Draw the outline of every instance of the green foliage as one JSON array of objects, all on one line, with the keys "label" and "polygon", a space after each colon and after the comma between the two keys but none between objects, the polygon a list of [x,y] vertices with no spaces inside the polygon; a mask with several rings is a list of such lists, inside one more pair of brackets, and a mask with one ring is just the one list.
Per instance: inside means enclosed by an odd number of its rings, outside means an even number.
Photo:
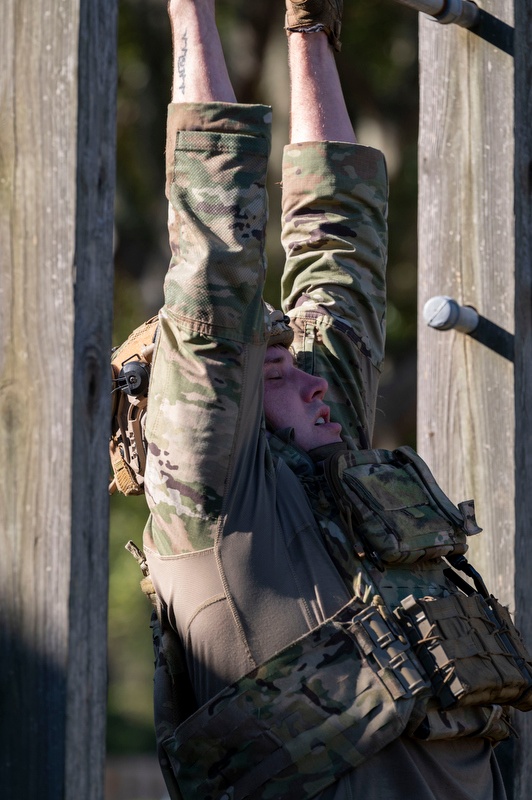
[{"label": "green foliage", "polygon": [[149,623],[151,612],[151,605],[140,589],[139,583],[142,574],[135,560],[124,548],[128,540],[133,539],[140,547],[147,514],[145,497],[126,498],[120,495],[114,495],[111,500],[111,509],[109,619],[109,661],[108,666],[109,680],[108,703],[108,750],[113,753],[125,753],[133,751],[145,751],[155,746],[152,721],[152,694],[153,660]]}]

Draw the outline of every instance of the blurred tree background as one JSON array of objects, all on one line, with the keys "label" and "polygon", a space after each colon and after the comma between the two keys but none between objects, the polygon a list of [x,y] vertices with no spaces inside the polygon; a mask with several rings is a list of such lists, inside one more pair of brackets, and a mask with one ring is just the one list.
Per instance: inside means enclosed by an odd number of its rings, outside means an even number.
[{"label": "blurred tree background", "polygon": [[[417,55],[417,14],[389,0],[367,0],[346,5],[342,35],[343,49],[337,59],[348,106],[361,142],[381,148],[386,154],[390,179],[390,240],[388,286],[389,291],[387,356],[381,387],[374,444],[387,447],[415,442],[416,228],[418,92]],[[169,258],[166,234],[166,202],[164,196],[164,155],[166,107],[170,97],[171,42],[165,4],[160,0],[121,0],[119,20],[119,71],[117,132],[116,267],[114,345],[122,342],[131,330],[157,311],[162,301],[162,284]],[[153,668],[149,625],[150,607],[139,588],[140,571],[123,546],[131,537],[140,546],[146,513],[145,498],[114,497],[111,504],[108,751],[112,754],[154,752],[151,700]],[[270,218],[267,249],[269,266],[266,294],[268,301],[278,305],[278,284],[284,258],[279,243],[280,167],[282,145],[288,133],[288,74],[286,64],[286,37],[283,30],[284,4],[270,0],[218,0],[217,13],[227,59],[238,99],[243,102],[262,102],[274,105],[273,150],[269,176]]]}]

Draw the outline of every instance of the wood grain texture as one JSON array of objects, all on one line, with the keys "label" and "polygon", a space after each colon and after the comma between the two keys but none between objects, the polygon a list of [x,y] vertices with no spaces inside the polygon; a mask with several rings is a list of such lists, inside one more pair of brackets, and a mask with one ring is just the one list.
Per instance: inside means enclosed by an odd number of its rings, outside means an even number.
[{"label": "wood grain texture", "polygon": [[[471,546],[471,560],[481,569],[492,592],[511,607],[528,646],[532,648],[532,490],[531,411],[532,389],[532,66],[532,0],[485,0],[480,6],[496,19],[490,22],[490,41],[458,29],[442,30],[428,21],[421,22],[420,43],[421,83],[419,242],[419,311],[430,296],[444,293],[475,307],[480,313],[515,335],[515,367],[463,334],[432,331],[419,321],[418,447],[455,501],[469,495],[476,498],[479,523],[486,529]],[[532,714],[517,714],[515,723],[521,735],[507,751],[506,771],[513,799],[526,800],[532,796],[530,749],[532,742]],[[500,38],[506,40],[515,15],[514,59],[497,46],[497,19],[504,23]]]},{"label": "wood grain texture", "polygon": [[[515,413],[516,417],[515,462],[516,531],[515,544],[515,593],[517,612],[517,623],[528,645],[532,646],[532,452],[531,444],[532,438],[532,132],[532,0],[515,0],[515,246],[515,276],[516,284],[515,307],[516,351],[515,374]],[[530,750],[532,746],[532,714],[519,715],[518,724],[521,740],[516,756],[516,798],[532,798],[532,768],[530,762]]]},{"label": "wood grain texture", "polygon": [[[514,59],[476,35],[452,25],[447,27],[420,20],[421,105],[419,160],[419,290],[420,312],[418,394],[418,447],[454,501],[475,497],[479,523],[485,532],[471,542],[471,559],[483,573],[493,592],[514,608],[513,586],[514,560],[514,412],[513,365],[469,337],[459,333],[434,331],[423,324],[421,310],[431,295],[447,295],[476,308],[478,312],[510,332],[514,333],[513,104]],[[512,2],[484,3],[483,7],[506,22],[511,22]]]},{"label": "wood grain texture", "polygon": [[74,300],[75,322],[73,346],[73,408],[71,490],[72,516],[71,541],[70,645],[67,690],[66,751],[66,800],[102,800],[104,773],[107,676],[106,650],[107,632],[109,473],[108,447],[111,379],[109,366],[113,299],[113,268],[112,261],[115,171],[116,92],[116,40],[117,0],[80,0],[78,92],[77,186]]},{"label": "wood grain texture", "polygon": [[[0,538],[2,549],[0,589],[0,686],[3,723],[0,727],[0,784],[3,798],[102,798],[102,769],[104,752],[107,500],[105,495],[108,388],[106,365],[110,341],[111,295],[112,177],[101,180],[102,169],[90,170],[104,162],[104,175],[113,176],[115,3],[68,0],[8,0],[3,4],[0,36]],[[88,44],[78,53],[80,17]],[[80,230],[79,218],[98,221],[98,225]],[[88,263],[94,274],[93,286],[85,286]],[[88,6],[101,23],[86,19]]]}]

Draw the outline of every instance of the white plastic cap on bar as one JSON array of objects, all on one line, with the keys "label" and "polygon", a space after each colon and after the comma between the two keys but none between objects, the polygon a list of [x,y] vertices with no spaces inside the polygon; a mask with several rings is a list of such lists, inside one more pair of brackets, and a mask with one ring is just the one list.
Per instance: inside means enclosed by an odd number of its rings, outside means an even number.
[{"label": "white plastic cap on bar", "polygon": [[457,301],[447,296],[434,296],[425,303],[423,315],[425,321],[429,326],[438,330],[448,330],[455,329],[464,333],[471,333],[476,329],[479,323],[479,314],[475,309],[469,306],[460,306]]}]

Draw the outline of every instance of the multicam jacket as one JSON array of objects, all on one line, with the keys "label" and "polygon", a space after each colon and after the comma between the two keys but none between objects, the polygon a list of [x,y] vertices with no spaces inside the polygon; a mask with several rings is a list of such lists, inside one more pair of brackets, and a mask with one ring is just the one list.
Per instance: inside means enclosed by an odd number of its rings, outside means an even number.
[{"label": "multicam jacket", "polygon": [[[264,234],[267,212],[265,182],[270,143],[268,107],[215,104],[170,106],[167,145],[167,192],[170,202],[169,225],[172,254],[151,381],[147,431],[149,450],[146,473],[146,492],[151,514],[145,532],[144,545],[155,587],[185,647],[187,664],[197,702],[203,704],[334,615],[356,595],[367,600],[376,589],[392,603],[404,594],[438,595],[447,590],[441,572],[429,564],[387,571],[381,575],[353,559],[351,586],[339,573],[300,477],[314,474],[314,460],[291,446],[289,431],[269,439],[262,420],[262,364],[268,337],[268,318],[261,298],[265,273]],[[294,347],[300,367],[328,378],[331,418],[341,423],[348,448],[367,448],[371,440],[384,340],[387,185],[383,157],[371,148],[339,143],[313,143],[288,146],[283,159],[283,242],[287,256],[282,300],[296,332]],[[489,743],[469,738],[450,759],[438,741],[426,757],[424,743],[401,738],[327,789],[319,797],[353,798],[363,785],[365,798],[432,798],[503,797],[502,789],[492,786]],[[429,762],[435,785],[444,789],[428,790],[423,773]],[[317,797],[310,779],[298,797]],[[344,536],[332,519],[328,538]],[[399,781],[392,764],[402,763],[404,779]],[[260,797],[285,797],[277,789]],[[472,774],[475,794],[467,794]]]}]

